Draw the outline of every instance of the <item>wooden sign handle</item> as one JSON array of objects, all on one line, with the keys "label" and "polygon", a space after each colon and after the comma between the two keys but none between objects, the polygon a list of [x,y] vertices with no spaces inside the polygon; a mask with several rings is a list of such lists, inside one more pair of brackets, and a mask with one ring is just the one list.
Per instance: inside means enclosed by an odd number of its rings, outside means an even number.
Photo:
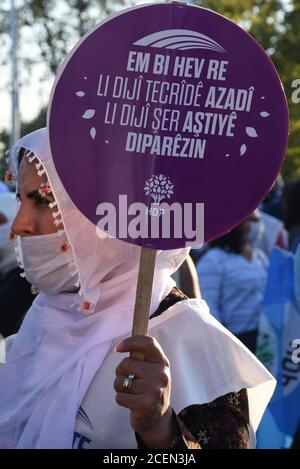
[{"label": "wooden sign handle", "polygon": [[[147,335],[148,331],[149,316],[152,292],[153,280],[156,256],[156,250],[145,247],[142,247],[141,250],[139,268],[137,285],[132,332],[132,336],[137,335]],[[141,352],[131,352],[130,357],[143,360],[145,355]]]}]

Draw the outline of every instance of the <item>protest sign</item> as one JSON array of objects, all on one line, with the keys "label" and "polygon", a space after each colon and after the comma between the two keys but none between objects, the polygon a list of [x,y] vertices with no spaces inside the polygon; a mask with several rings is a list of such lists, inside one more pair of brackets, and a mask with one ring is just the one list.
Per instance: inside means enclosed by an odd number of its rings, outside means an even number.
[{"label": "protest sign", "polygon": [[142,246],[149,255],[146,262],[154,255],[156,249],[170,249],[196,245],[222,235],[240,223],[257,207],[271,187],[281,167],[287,143],[288,123],[287,105],[281,83],[271,60],[254,39],[241,28],[221,15],[199,7],[177,3],[145,5],[126,10],[104,21],[82,38],[63,63],[53,87],[48,117],[51,148],[58,173],[70,197],[82,213],[98,227],[98,232]]}]

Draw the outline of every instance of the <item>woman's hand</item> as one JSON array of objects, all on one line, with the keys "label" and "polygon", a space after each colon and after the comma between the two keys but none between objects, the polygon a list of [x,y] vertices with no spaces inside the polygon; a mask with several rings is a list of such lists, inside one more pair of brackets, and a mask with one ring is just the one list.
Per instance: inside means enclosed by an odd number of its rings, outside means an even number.
[{"label": "woman's hand", "polygon": [[[138,351],[144,353],[144,361],[132,358],[125,358],[121,361],[116,370],[116,378],[114,383],[114,387],[116,391],[116,402],[120,405],[130,409],[131,411],[130,419],[132,428],[140,435],[146,446],[154,448],[169,448],[176,431],[176,423],[172,416],[172,409],[170,405],[170,391],[171,387],[170,366],[169,362],[158,342],[153,337],[145,336],[134,336],[125,339],[116,346],[116,352],[127,352]],[[124,380],[130,374],[134,374],[135,378],[129,390],[124,389]]]}]

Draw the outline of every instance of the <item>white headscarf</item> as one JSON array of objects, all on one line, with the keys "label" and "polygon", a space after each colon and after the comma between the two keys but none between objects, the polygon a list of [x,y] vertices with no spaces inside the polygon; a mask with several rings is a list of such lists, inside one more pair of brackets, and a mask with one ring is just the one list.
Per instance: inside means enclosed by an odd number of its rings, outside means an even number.
[{"label": "white headscarf", "polygon": [[[41,162],[55,197],[67,236],[73,252],[74,266],[79,276],[80,292],[51,295],[40,292],[27,314],[21,328],[7,357],[7,362],[0,370],[0,447],[17,448],[71,448],[77,411],[95,374],[118,337],[131,332],[140,251],[139,247],[108,237],[98,238],[95,226],[78,211],[67,194],[55,170],[51,154],[47,129],[40,129],[21,139],[11,151],[12,162],[16,174],[18,170],[17,155],[22,147],[32,152],[37,159],[37,170]],[[174,282],[170,277],[188,255],[189,248],[170,251],[158,251],[157,256],[151,305],[151,314],[155,311],[162,300],[174,286]],[[89,314],[82,312],[84,303],[93,305]]]}]

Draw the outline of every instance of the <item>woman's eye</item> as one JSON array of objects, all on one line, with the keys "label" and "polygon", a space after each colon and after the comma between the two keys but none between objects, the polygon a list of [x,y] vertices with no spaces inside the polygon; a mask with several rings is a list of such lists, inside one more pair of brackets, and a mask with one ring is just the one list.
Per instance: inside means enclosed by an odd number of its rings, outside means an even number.
[{"label": "woman's eye", "polygon": [[49,203],[49,201],[45,198],[38,195],[37,195],[34,197],[35,205],[48,205]]}]

